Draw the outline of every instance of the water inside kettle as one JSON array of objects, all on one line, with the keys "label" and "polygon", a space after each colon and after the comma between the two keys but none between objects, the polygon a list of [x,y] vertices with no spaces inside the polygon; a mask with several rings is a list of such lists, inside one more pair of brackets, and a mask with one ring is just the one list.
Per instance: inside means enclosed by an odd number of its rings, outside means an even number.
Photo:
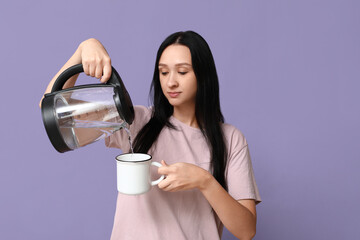
[{"label": "water inside kettle", "polygon": [[129,125],[125,122],[120,123],[116,122],[96,121],[89,120],[73,119],[73,121],[68,121],[61,126],[61,127],[66,128],[95,128],[101,131],[110,133],[111,134],[115,131],[116,131],[124,127],[126,127]]},{"label": "water inside kettle", "polygon": [[[129,125],[125,122],[121,123],[115,122],[93,121],[84,120],[78,119],[74,119],[76,120],[66,122],[62,126],[63,130],[67,129],[66,132],[70,129],[74,131],[79,131],[79,129],[88,129],[87,133],[90,134],[89,129],[93,129],[93,131],[98,132],[99,136],[97,140],[109,136],[114,133],[114,132],[123,128],[127,134],[131,153],[135,153],[134,152],[132,141],[132,138]],[[80,142],[78,137],[76,142]]]},{"label": "water inside kettle", "polygon": [[123,128],[127,128],[130,126],[125,122],[116,122],[96,121],[92,120],[72,119],[71,121],[66,121],[62,122],[60,129],[65,142],[71,149],[75,149],[89,144],[109,136],[119,129]]}]

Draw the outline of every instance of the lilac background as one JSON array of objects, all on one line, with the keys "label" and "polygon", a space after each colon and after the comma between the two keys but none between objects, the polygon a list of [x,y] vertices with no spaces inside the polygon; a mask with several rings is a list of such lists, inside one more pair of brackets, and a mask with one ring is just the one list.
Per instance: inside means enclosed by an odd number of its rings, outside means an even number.
[{"label": "lilac background", "polygon": [[[135,104],[146,104],[156,51],[162,40],[173,31],[193,29],[203,35],[212,49],[220,76],[222,109],[227,121],[242,130],[249,142],[257,181],[263,201],[258,207],[258,227],[256,239],[357,239],[360,234],[359,221],[360,178],[358,172],[360,165],[360,115],[359,111],[360,91],[360,2],[355,0],[251,1],[84,1],[28,1],[0,1],[0,42],[1,96],[0,227],[0,239],[54,239],[108,239],[111,232],[116,199],[115,164],[114,157],[120,151],[105,148],[103,141],[67,154],[58,154],[51,146],[43,127],[38,103],[50,79],[72,54],[80,42],[90,37],[96,37],[104,43]],[[224,239],[236,239],[225,230]]]}]

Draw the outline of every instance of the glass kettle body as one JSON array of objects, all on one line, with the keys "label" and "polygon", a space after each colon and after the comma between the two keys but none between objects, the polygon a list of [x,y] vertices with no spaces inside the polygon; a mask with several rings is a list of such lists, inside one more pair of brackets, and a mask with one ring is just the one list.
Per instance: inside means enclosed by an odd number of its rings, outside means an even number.
[{"label": "glass kettle body", "polygon": [[134,109],[129,95],[120,77],[114,68],[112,70],[112,75],[109,81],[105,84],[93,84],[76,86],[72,88],[62,89],[65,82],[72,76],[83,71],[82,65],[80,64],[69,68],[60,75],[55,82],[51,92],[45,95],[41,105],[43,122],[47,133],[50,140],[55,149],[60,152],[64,152],[76,149],[85,146],[110,135],[116,131],[124,127],[128,128],[134,118]]}]

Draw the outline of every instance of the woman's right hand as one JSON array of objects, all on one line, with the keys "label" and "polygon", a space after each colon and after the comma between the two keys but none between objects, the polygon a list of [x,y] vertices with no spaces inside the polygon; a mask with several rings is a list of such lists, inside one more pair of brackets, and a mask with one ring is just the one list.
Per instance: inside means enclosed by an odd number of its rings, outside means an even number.
[{"label": "woman's right hand", "polygon": [[[90,76],[94,77],[99,78],[101,82],[106,82],[110,79],[112,70],[111,65],[111,60],[106,50],[102,44],[97,39],[92,38],[82,42],[78,47],[74,54],[69,59],[52,79],[49,83],[44,93],[50,93],[55,81],[60,74],[68,68],[77,64],[83,63],[84,73]],[[79,74],[76,74],[68,79],[64,85],[63,89],[72,87],[74,86]],[[43,96],[40,101],[39,105],[40,107],[42,102]]]},{"label": "woman's right hand", "polygon": [[79,49],[81,58],[81,61],[83,65],[84,73],[87,75],[100,79],[101,82],[105,82],[108,81],[111,75],[111,60],[106,50],[102,44],[96,39],[93,38],[86,40],[79,45]]}]

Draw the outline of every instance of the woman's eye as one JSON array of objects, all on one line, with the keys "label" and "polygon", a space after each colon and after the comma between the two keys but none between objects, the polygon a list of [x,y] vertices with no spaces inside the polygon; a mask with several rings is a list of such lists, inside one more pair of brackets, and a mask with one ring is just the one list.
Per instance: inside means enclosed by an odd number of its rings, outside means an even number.
[{"label": "woman's eye", "polygon": [[166,76],[168,73],[169,72],[161,72],[161,75]]},{"label": "woman's eye", "polygon": [[187,72],[177,72],[182,75],[188,74],[187,73]]}]

